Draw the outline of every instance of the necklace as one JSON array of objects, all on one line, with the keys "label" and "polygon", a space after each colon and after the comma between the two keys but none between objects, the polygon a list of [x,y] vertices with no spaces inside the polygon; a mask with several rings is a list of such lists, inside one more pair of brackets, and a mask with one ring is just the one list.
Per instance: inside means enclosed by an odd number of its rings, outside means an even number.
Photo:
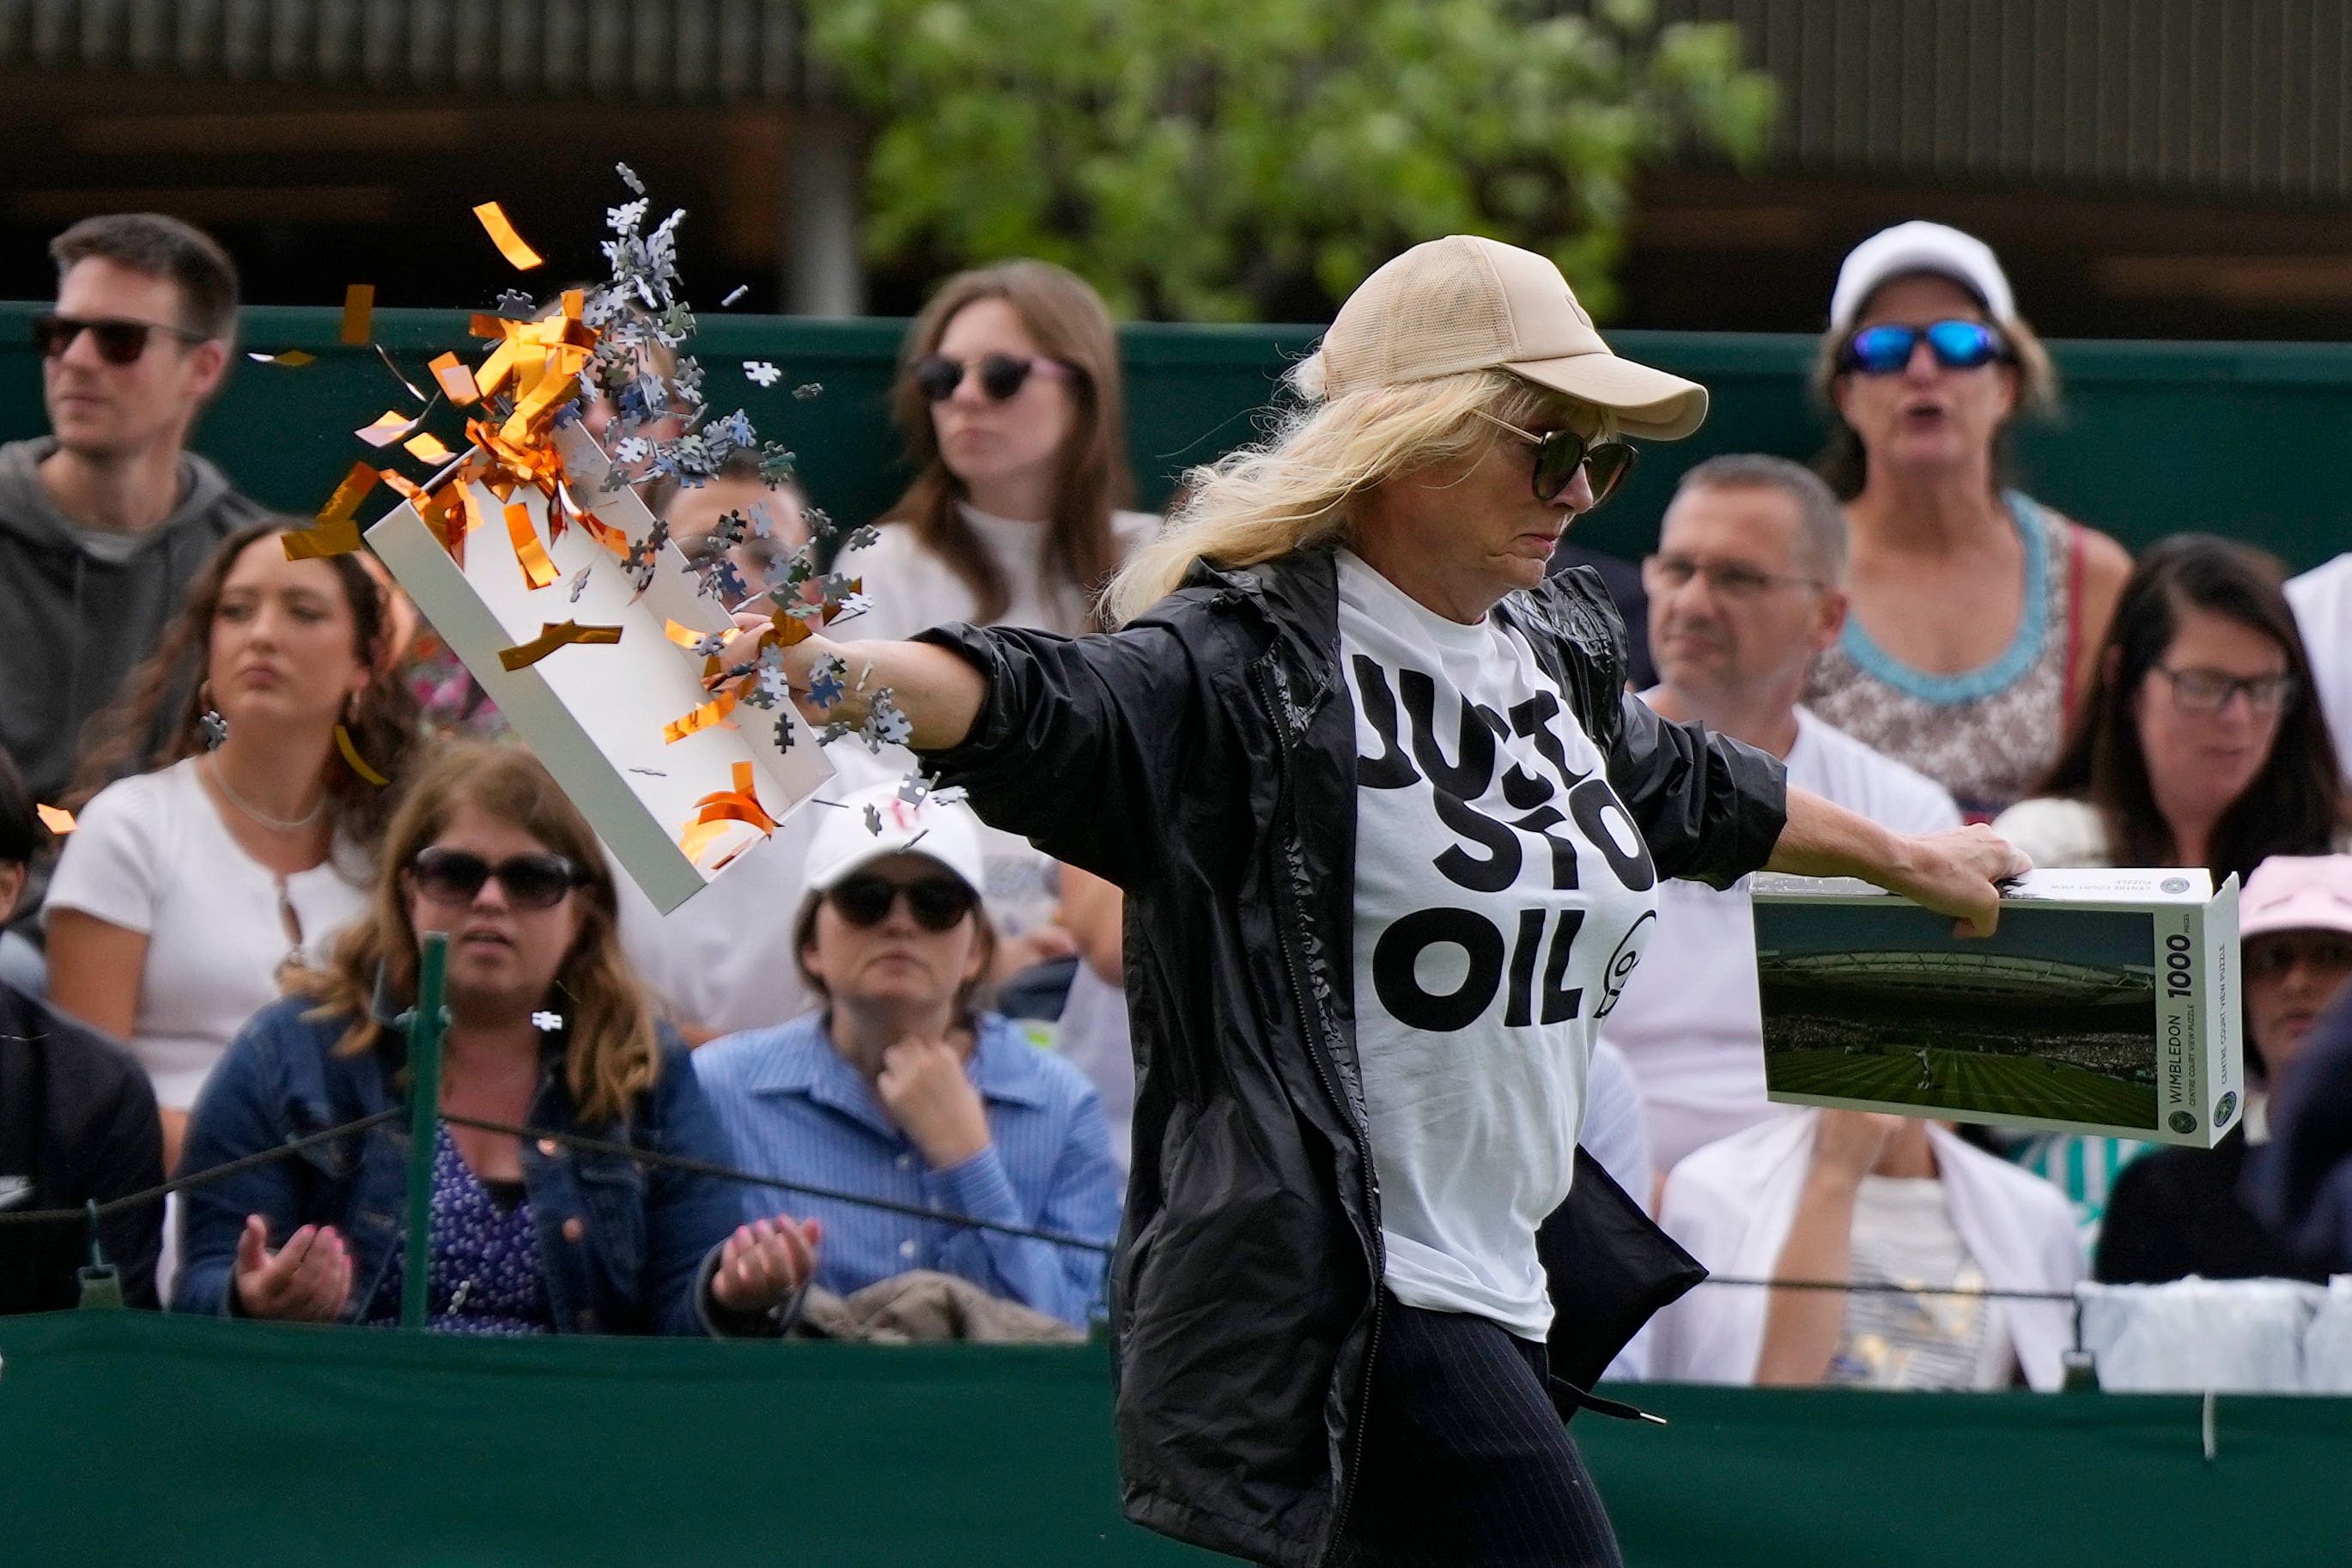
[{"label": "necklace", "polygon": [[260,811],[238,795],[228,783],[216,757],[208,757],[210,777],[215,786],[231,805],[257,824],[278,832],[295,832],[306,827],[317,820],[328,803],[324,790],[308,812],[292,819],[277,818]]}]

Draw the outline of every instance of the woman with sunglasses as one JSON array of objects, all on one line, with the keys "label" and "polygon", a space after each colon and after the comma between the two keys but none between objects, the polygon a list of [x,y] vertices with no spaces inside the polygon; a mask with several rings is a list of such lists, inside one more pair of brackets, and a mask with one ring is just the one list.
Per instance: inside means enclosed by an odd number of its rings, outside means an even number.
[{"label": "woman with sunglasses", "polygon": [[[1371,275],[1291,379],[1299,403],[1276,436],[1197,473],[1170,532],[1130,562],[1106,602],[1120,630],[1076,639],[960,626],[856,649],[911,719],[915,749],[987,817],[1123,889],[1137,1077],[1133,1175],[1109,1292],[1119,1363],[1117,1414],[1129,1516],[1192,1542],[1266,1563],[1617,1564],[1615,1537],[1560,1419],[1653,1310],[1690,1285],[1687,1262],[1577,1145],[1593,1039],[1654,930],[1660,876],[1728,882],[1758,868],[1865,876],[1984,926],[1998,910],[1992,880],[2024,863],[1985,828],[1906,838],[1785,785],[1778,762],[1699,727],[1666,723],[1626,691],[1621,625],[1592,573],[1545,571],[1558,538],[1627,465],[1626,436],[1678,439],[1705,417],[1704,388],[1612,354],[1549,259],[1489,240],[1456,236],[1414,247]],[[784,655],[796,683],[830,644],[814,637]]]},{"label": "woman with sunglasses", "polygon": [[[2124,587],[2109,634],[2096,654],[2095,680],[2084,711],[2040,795],[2005,811],[1993,825],[2043,867],[2205,867],[2217,883],[2231,874],[2243,881],[2270,856],[2318,856],[2350,847],[2339,767],[2312,682],[2310,664],[2273,563],[2244,547],[2210,535],[2181,535],[2161,542],[2144,553]],[[2149,1146],[2124,1141],[2045,1134],[2023,1140],[2015,1155],[2067,1191],[2088,1241],[2095,1240],[2110,1188],[2125,1164]]]},{"label": "woman with sunglasses", "polygon": [[[515,747],[459,742],[425,770],[389,829],[371,914],[241,1033],[197,1103],[183,1170],[221,1166],[318,1130],[400,1107],[405,1080],[404,1009],[414,1004],[420,936],[447,932],[447,1019],[433,1182],[428,1297],[431,1327],[465,1333],[777,1334],[813,1268],[818,1229],[770,1211],[750,1224],[720,1179],[631,1158],[632,1151],[726,1164],[730,1149],[677,1041],[661,1027],[618,949],[614,881],[593,832],[538,762]],[[302,1321],[394,1323],[401,1301],[407,1142],[404,1120],[192,1190],[175,1310]],[[544,1130],[530,1142],[454,1118]],[[621,1148],[570,1146],[568,1133]]]},{"label": "woman with sunglasses", "polygon": [[1043,261],[1017,260],[952,276],[932,297],[905,339],[892,408],[918,476],[881,521],[878,542],[844,556],[839,568],[862,578],[873,609],[837,626],[844,638],[892,638],[948,622],[1016,626],[1075,634],[1097,628],[1094,597],[1130,552],[1157,531],[1156,517],[1117,509],[1132,494],[1117,341],[1107,310],[1091,288],[1072,273]]},{"label": "woman with sunglasses", "polygon": [[375,851],[415,749],[415,702],[391,668],[393,593],[353,556],[289,561],[286,526],[272,521],[233,532],[192,582],[181,610],[113,707],[95,720],[74,796],[80,826],[68,838],[44,906],[54,1004],[127,1044],[150,1074],[163,1114],[167,1167],[176,1163],[188,1110],[234,1034],[277,993],[282,970],[316,958],[365,909]]},{"label": "woman with sunglasses", "polygon": [[1846,505],[1852,540],[1849,616],[1841,637],[1818,661],[1804,701],[1820,718],[1947,786],[1970,817],[1981,821],[2024,795],[2054,760],[2130,562],[2120,546],[2006,487],[2006,438],[2017,414],[2053,404],[2056,379],[2047,353],[2016,310],[2006,274],[1982,242],[1942,225],[1911,221],[1872,237],[1849,254],[1839,275],[1813,384],[1832,411],[1834,432],[1821,470]]},{"label": "woman with sunglasses", "polygon": [[694,1063],[745,1168],[768,1176],[1078,1239],[1077,1247],[814,1198],[803,1209],[824,1223],[827,1244],[816,1281],[842,1296],[917,1268],[958,1276],[993,1294],[1083,1329],[1101,1307],[1104,1248],[1118,1227],[1119,1186],[1097,1094],[1076,1068],[1031,1044],[1003,1017],[973,1007],[994,940],[980,901],[981,825],[965,806],[904,800],[894,783],[856,790],[819,816],[792,953],[821,1008],[788,1024],[722,1038],[695,1052]]}]

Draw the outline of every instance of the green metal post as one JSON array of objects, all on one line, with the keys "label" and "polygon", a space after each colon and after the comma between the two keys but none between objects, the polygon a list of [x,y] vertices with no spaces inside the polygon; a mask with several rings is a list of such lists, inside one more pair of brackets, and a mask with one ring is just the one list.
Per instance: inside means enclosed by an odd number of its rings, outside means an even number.
[{"label": "green metal post", "polygon": [[445,978],[447,943],[446,933],[434,932],[423,936],[415,1005],[409,1029],[410,1121],[411,1146],[407,1183],[407,1215],[400,1324],[406,1329],[425,1327],[428,1298],[432,1193],[444,1028]]}]

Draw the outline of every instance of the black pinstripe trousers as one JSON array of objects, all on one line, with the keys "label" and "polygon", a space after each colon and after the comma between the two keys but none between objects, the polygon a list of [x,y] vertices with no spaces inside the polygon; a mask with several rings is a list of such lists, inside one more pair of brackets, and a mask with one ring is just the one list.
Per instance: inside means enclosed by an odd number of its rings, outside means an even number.
[{"label": "black pinstripe trousers", "polygon": [[1594,1484],[1549,1394],[1544,1350],[1483,1318],[1407,1307],[1387,1295],[1381,1337],[1370,1371],[1370,1394],[1352,1504],[1333,1563],[1344,1568],[1623,1568],[1619,1545]]}]

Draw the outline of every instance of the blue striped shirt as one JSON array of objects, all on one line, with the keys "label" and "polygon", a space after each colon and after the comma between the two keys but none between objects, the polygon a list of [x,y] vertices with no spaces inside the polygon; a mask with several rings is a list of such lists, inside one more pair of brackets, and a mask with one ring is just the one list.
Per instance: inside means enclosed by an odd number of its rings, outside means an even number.
[{"label": "blue striped shirt", "polygon": [[[818,1011],[777,1026],[730,1036],[693,1051],[691,1060],[744,1169],[782,1179],[1109,1244],[1118,1226],[1121,1193],[1096,1089],[1075,1067],[1027,1043],[1001,1016],[981,1014],[967,1070],[982,1099],[992,1142],[982,1152],[953,1167],[935,1170],[893,1122],[865,1077],[833,1048]],[[746,1187],[746,1219],[784,1212],[824,1223],[815,1283],[844,1295],[891,1276],[921,1268],[954,1275],[1081,1328],[1101,1310],[1106,1259],[1099,1253],[764,1188]]]}]

